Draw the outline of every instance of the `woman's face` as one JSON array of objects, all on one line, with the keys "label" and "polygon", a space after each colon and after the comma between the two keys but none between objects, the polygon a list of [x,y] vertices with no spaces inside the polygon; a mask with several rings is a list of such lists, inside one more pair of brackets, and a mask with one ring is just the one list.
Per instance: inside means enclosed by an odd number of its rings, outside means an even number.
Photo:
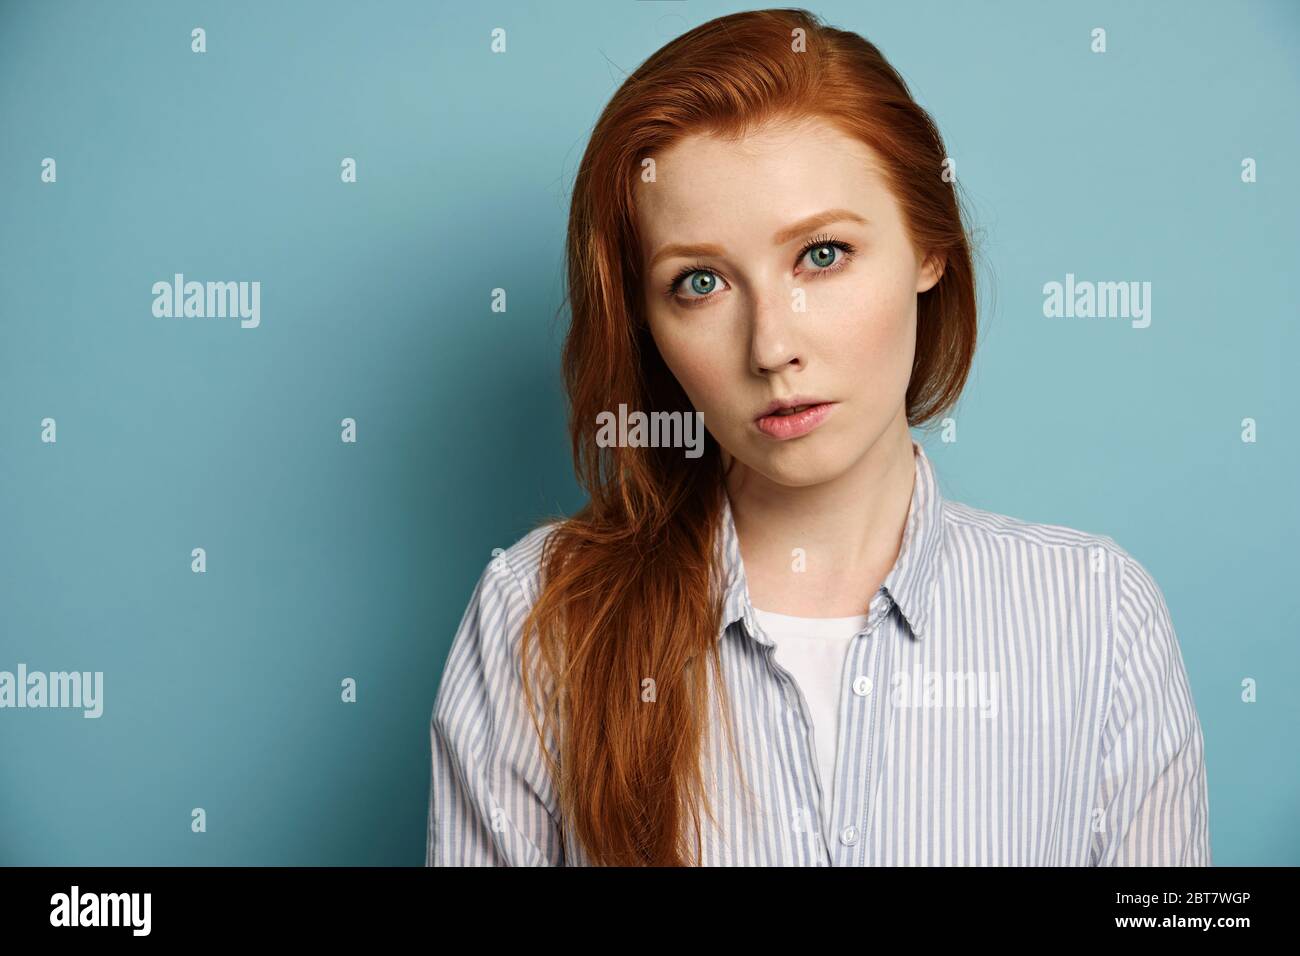
[{"label": "woman's face", "polygon": [[[917,294],[936,284],[940,273],[918,259],[871,149],[820,120],[810,120],[780,129],[769,128],[734,143],[702,134],[684,138],[655,159],[654,182],[637,181],[636,201],[645,277],[644,303],[652,335],[665,362],[720,445],[743,466],[783,486],[806,486],[829,481],[850,469],[891,428],[906,431],[905,398],[915,350]],[[774,401],[799,400],[829,404],[788,418],[763,415]]]}]

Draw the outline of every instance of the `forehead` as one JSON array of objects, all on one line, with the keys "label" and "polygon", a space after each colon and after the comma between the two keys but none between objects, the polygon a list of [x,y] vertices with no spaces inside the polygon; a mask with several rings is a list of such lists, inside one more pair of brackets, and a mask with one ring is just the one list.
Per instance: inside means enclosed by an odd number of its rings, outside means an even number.
[{"label": "forehead", "polygon": [[874,153],[867,145],[818,119],[761,128],[738,140],[707,133],[690,134],[655,156],[655,181],[636,180],[634,198],[643,251],[647,252],[665,241],[714,241],[730,237],[766,238],[786,224],[825,209],[840,207],[854,210],[874,221],[887,219],[893,205]]}]

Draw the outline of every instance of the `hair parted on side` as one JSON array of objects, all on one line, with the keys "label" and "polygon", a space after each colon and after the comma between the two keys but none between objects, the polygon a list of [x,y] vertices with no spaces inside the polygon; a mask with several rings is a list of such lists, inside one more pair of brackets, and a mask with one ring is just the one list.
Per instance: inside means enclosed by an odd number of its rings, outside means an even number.
[{"label": "hair parted on side", "polygon": [[[596,123],[576,176],[567,231],[567,281],[571,318],[562,357],[574,466],[590,501],[575,515],[559,522],[546,540],[538,599],[524,621],[521,648],[525,693],[556,789],[562,819],[595,865],[685,865],[699,862],[702,815],[711,813],[701,762],[714,690],[725,698],[718,648],[723,589],[715,543],[722,515],[723,465],[717,442],[708,434],[702,457],[691,459],[645,447],[600,447],[595,440],[597,414],[624,403],[631,409],[691,412],[690,403],[660,357],[643,315],[640,252],[633,199],[643,162],[692,132],[738,137],[768,123],[818,117],[874,149],[916,250],[940,257],[945,267],[936,286],[918,295],[916,352],[906,399],[908,425],[921,425],[953,407],[965,383],[977,345],[974,267],[954,181],[942,176],[946,153],[936,126],[877,47],[855,33],[829,27],[804,9],[771,9],[730,14],[701,24],[654,52],[617,90]],[[655,703],[641,701],[645,680],[654,680]],[[557,740],[555,759],[545,743]]]}]

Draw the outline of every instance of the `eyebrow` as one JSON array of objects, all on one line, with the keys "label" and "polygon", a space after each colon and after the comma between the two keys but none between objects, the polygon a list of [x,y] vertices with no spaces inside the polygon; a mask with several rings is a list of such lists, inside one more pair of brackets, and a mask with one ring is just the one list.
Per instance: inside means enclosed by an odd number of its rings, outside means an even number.
[{"label": "eyebrow", "polygon": [[[805,218],[779,230],[772,238],[773,245],[781,246],[808,232],[835,222],[853,222],[866,225],[868,220],[848,209],[831,209]],[[687,257],[722,256],[726,253],[721,246],[709,243],[697,244],[669,243],[660,248],[651,259],[649,268],[653,268],[662,259],[676,256]]]}]

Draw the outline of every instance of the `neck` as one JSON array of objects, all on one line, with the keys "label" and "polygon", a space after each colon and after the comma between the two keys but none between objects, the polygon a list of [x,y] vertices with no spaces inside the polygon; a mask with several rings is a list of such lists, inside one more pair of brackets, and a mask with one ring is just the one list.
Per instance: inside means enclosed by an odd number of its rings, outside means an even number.
[{"label": "neck", "polygon": [[736,462],[726,485],[753,605],[764,610],[814,617],[838,617],[865,613],[871,600],[897,559],[912,497],[916,465],[905,415],[901,412],[873,445],[845,472],[831,481],[803,487],[782,486]]}]

